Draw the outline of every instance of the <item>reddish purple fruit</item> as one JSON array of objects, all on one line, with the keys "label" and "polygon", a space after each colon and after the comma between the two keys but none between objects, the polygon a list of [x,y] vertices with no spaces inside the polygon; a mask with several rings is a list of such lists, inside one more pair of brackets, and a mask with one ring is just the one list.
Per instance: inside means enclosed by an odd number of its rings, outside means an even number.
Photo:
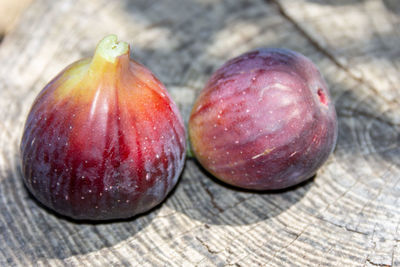
[{"label": "reddish purple fruit", "polygon": [[41,91],[34,103],[27,119],[21,144],[22,164],[25,184],[32,194],[46,206],[64,215],[77,219],[100,220],[126,218],[147,211],[162,201],[176,184],[184,163],[185,149],[185,132],[183,122],[176,107],[161,82],[144,66],[129,58],[129,44],[117,41],[116,36],[111,35],[105,38],[99,43],[93,58],[76,62],[66,68]]},{"label": "reddish purple fruit", "polygon": [[189,123],[189,133],[192,147],[195,155],[201,164],[216,177],[225,182],[239,187],[257,190],[282,189],[299,183],[311,177],[326,160],[334,148],[337,136],[337,121],[334,105],[330,98],[327,86],[316,66],[309,59],[298,53],[284,49],[258,49],[244,54],[229,61],[215,72],[201,93],[194,105]]}]

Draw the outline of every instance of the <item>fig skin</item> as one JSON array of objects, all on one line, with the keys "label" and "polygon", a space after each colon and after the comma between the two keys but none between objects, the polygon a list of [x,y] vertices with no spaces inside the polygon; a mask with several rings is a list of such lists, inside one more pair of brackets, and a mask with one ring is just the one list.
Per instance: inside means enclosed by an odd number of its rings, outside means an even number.
[{"label": "fig skin", "polygon": [[315,65],[303,55],[287,49],[261,48],[244,54],[227,62],[214,73],[196,100],[189,121],[189,135],[193,152],[202,166],[217,178],[227,183],[238,187],[255,190],[269,190],[282,189],[298,184],[313,176],[330,155],[336,144],[338,126],[334,104],[332,103],[326,83]]},{"label": "fig skin", "polygon": [[103,220],[127,218],[147,211],[162,202],[175,185],[183,168],[186,149],[184,124],[177,108],[163,84],[144,66],[129,58],[129,44],[117,41],[116,36],[112,35],[105,38],[100,42],[92,59],[81,60],[70,65],[59,74],[40,92],[31,109],[26,122],[21,143],[22,164],[25,184],[29,190],[41,203],[60,214],[76,219],[93,220]]}]

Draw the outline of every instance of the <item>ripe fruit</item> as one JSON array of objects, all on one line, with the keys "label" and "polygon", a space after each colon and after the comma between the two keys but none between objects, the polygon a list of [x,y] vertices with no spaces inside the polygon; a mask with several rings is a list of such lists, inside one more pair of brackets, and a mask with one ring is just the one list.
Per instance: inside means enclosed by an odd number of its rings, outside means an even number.
[{"label": "ripe fruit", "polygon": [[27,119],[21,144],[22,164],[25,184],[32,194],[45,205],[61,214],[77,219],[103,220],[107,219],[126,218],[147,211],[162,201],[175,185],[184,164],[185,148],[185,132],[183,122],[176,107],[161,82],[146,68],[129,57],[129,44],[117,41],[117,37],[112,35],[105,38],[98,44],[93,58],[78,61],[69,66],[54,78],[39,94],[34,103]]},{"label": "ripe fruit", "polygon": [[239,187],[257,190],[282,189],[299,183],[311,177],[326,160],[335,146],[337,135],[337,120],[334,106],[330,99],[326,83],[315,65],[301,54],[285,49],[259,49],[244,54],[229,61],[214,73],[194,104],[189,123],[189,135],[194,153],[202,166],[215,176],[225,182]]}]

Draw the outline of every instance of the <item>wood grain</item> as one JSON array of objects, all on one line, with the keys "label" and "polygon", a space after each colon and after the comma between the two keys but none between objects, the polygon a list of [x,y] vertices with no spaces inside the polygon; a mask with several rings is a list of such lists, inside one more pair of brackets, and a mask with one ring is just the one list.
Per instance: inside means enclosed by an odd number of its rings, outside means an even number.
[{"label": "wood grain", "polygon": [[[0,266],[226,266],[400,266],[399,226],[400,218],[399,198],[400,194],[400,89],[400,3],[395,0],[325,0],[272,0],[268,1],[222,0],[140,0],[132,1],[36,0],[23,15],[16,28],[5,37],[0,49]],[[44,85],[66,65],[82,57],[90,56],[98,40],[110,32],[131,43],[133,57],[153,70],[166,85],[187,121],[193,101],[211,73],[226,60],[256,47],[285,47],[304,53],[317,64],[328,81],[339,117],[339,137],[335,152],[312,180],[288,191],[257,193],[237,190],[218,182],[207,174],[192,158],[188,160],[179,184],[166,201],[151,212],[129,220],[98,224],[70,221],[43,208],[26,192],[21,179],[18,149],[24,121],[34,98]]]}]

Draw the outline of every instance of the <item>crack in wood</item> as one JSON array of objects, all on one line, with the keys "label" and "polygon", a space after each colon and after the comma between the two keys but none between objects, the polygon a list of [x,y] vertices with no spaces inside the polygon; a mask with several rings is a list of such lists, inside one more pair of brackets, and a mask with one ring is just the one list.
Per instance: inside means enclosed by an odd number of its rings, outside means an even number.
[{"label": "crack in wood", "polygon": [[196,240],[198,240],[203,247],[205,247],[210,254],[217,254],[221,251],[217,251],[210,248],[208,244],[198,237],[196,235]]},{"label": "crack in wood", "polygon": [[[385,176],[391,173],[391,171],[394,166],[394,164],[390,164],[387,168],[384,174],[382,174],[380,178],[384,181],[383,186],[381,186],[378,190],[378,191],[374,197],[369,199],[368,200],[362,207],[359,213],[359,214],[363,214],[365,209],[370,206],[371,203],[377,204],[375,202],[381,194],[384,189],[384,186],[388,186],[387,185],[384,179]],[[398,183],[400,179],[398,179],[396,183],[396,184]],[[374,207],[375,211],[377,208],[378,207]],[[357,226],[360,224],[360,221],[359,224]]]},{"label": "crack in wood", "polygon": [[366,261],[371,264],[375,266],[383,266],[388,267],[392,266],[392,265],[381,263],[376,263],[371,260],[367,258]]},{"label": "crack in wood", "polygon": [[282,247],[274,253],[267,265],[269,265],[271,262],[277,255],[278,254],[284,250],[290,247],[294,242],[298,240],[298,239],[313,223],[314,222],[310,222],[309,224],[305,226],[301,232],[297,234],[293,233],[290,233],[295,235],[295,238],[292,240],[286,245]]},{"label": "crack in wood", "polygon": [[221,213],[224,212],[224,208],[223,210],[216,202],[214,198],[214,196],[207,186],[204,183],[200,181],[201,186],[202,186],[209,197],[210,199],[210,201],[213,207]]},{"label": "crack in wood", "polygon": [[[327,206],[321,210],[318,214],[314,215],[309,213],[310,217],[315,217],[315,219],[320,220],[322,219],[318,216],[321,214],[325,211],[329,209],[331,205],[332,205],[335,203],[348,193],[358,182],[357,180],[356,182],[349,187],[332,202],[327,204]],[[291,246],[314,222],[315,221],[311,221],[310,223],[306,225],[298,235],[287,245],[283,247],[274,253],[272,257],[269,261],[267,265],[269,265],[274,258],[275,258],[277,254]]]},{"label": "crack in wood", "polygon": [[397,245],[396,243],[393,247],[391,255],[391,266],[394,266],[394,256],[395,250],[397,246]]},{"label": "crack in wood", "polygon": [[400,105],[400,101],[393,99],[394,100],[387,99],[387,97],[379,93],[379,89],[372,85],[367,81],[363,78],[356,75],[349,69],[349,67],[342,63],[330,52],[317,41],[293,18],[288,14],[283,6],[279,0],[263,0],[267,3],[269,2],[274,4],[277,7],[278,11],[282,16],[284,18],[293,25],[296,30],[312,44],[315,48],[329,59],[338,67],[344,71],[353,79],[359,82],[364,85],[369,89],[376,95],[378,95],[388,103],[396,107],[396,106]]},{"label": "crack in wood", "polygon": [[317,218],[336,227],[342,228],[347,231],[363,235],[368,236],[370,235],[370,233],[361,231],[354,229],[351,228],[346,225],[337,224],[337,223],[327,220],[321,217],[315,217]]},{"label": "crack in wood", "polygon": [[[68,222],[59,222],[55,219],[51,219],[49,225],[53,228],[51,236],[63,238],[64,234],[58,228],[62,226],[61,230],[67,230],[65,235],[71,234],[71,239],[65,238],[54,244],[65,245],[63,256],[67,258],[56,258],[58,252],[52,252],[53,243],[49,243],[49,239],[42,236],[43,231],[47,226],[40,226],[34,219],[43,213],[32,207],[32,212],[40,213],[32,216],[30,208],[34,205],[27,201],[25,194],[21,202],[14,201],[21,192],[21,186],[7,178],[16,176],[14,171],[12,176],[2,174],[0,190],[8,193],[2,195],[3,202],[8,204],[5,215],[14,210],[17,215],[22,213],[18,209],[25,208],[27,216],[21,225],[28,226],[27,231],[29,235],[18,235],[19,231],[14,232],[6,231],[8,239],[3,246],[0,253],[6,260],[0,259],[3,264],[10,258],[10,264],[17,263],[28,265],[36,260],[41,264],[47,264],[56,266],[70,263],[88,265],[93,259],[93,264],[102,265],[118,264],[118,260],[122,257],[120,265],[128,264],[125,260],[129,258],[131,264],[137,265],[152,264],[163,264],[190,265],[189,261],[196,259],[197,264],[202,261],[202,265],[223,265],[223,260],[237,266],[266,265],[275,251],[275,256],[271,264],[277,266],[295,264],[309,265],[320,262],[329,263],[333,265],[357,265],[361,265],[368,258],[367,265],[384,266],[383,262],[389,265],[391,256],[391,266],[397,265],[397,243],[391,252],[388,247],[384,260],[378,257],[367,257],[368,252],[377,253],[380,248],[386,249],[384,241],[380,240],[381,233],[387,234],[392,228],[388,227],[384,229],[377,227],[376,238],[369,240],[371,236],[371,224],[379,220],[379,225],[391,224],[395,225],[393,217],[386,216],[387,222],[381,220],[384,215],[375,216],[373,212],[376,204],[380,211],[393,209],[394,216],[398,216],[396,202],[390,202],[392,197],[397,197],[397,186],[393,185],[392,178],[398,173],[390,170],[391,175],[386,178],[381,178],[388,181],[384,186],[390,191],[387,199],[374,198],[372,203],[367,203],[364,207],[367,214],[356,214],[360,209],[360,201],[365,202],[365,199],[351,197],[355,195],[359,198],[362,194],[352,188],[361,184],[370,177],[359,178],[357,170],[349,171],[339,165],[352,163],[351,159],[347,160],[344,155],[337,153],[338,160],[333,156],[335,166],[324,174],[324,179],[312,184],[312,190],[301,200],[304,194],[296,197],[297,191],[288,192],[290,198],[297,197],[288,205],[285,198],[270,197],[267,193],[261,197],[251,193],[246,199],[238,200],[242,193],[230,192],[234,200],[228,203],[223,201],[229,188],[218,185],[204,176],[199,177],[199,173],[190,173],[185,177],[185,183],[180,185],[185,189],[196,190],[200,186],[204,187],[204,191],[195,192],[189,190],[189,197],[181,191],[175,193],[169,200],[173,203],[183,203],[170,214],[155,213],[148,218],[149,226],[145,227],[147,223],[139,222],[144,228],[138,232],[132,228],[139,221],[129,222],[133,225],[125,228],[111,227],[100,225],[99,230],[105,229],[109,230],[108,243],[96,252],[83,254],[87,249],[78,243],[87,244],[91,251],[95,248],[94,242],[100,242],[93,231],[84,225],[72,225]],[[136,15],[138,10],[146,16],[146,18],[135,18],[145,25],[139,26],[130,24],[128,28],[124,28],[120,33],[130,36],[139,33],[140,37],[138,47],[143,50],[144,55],[149,55],[160,48],[160,53],[165,53],[163,42],[160,47],[153,43],[161,38],[157,34],[158,28],[163,28],[162,22],[168,24],[163,30],[172,36],[179,32],[177,44],[192,44],[191,39],[196,39],[202,50],[192,47],[189,56],[196,52],[214,48],[208,45],[219,44],[218,38],[223,38],[232,31],[241,31],[246,32],[246,28],[229,28],[236,23],[243,21],[244,25],[253,24],[260,26],[259,32],[246,34],[240,37],[238,43],[243,50],[259,42],[246,42],[250,39],[255,39],[261,36],[272,35],[261,40],[273,43],[280,40],[288,41],[288,45],[298,40],[302,33],[307,38],[302,38],[314,51],[328,60],[328,65],[341,74],[340,79],[352,80],[351,83],[357,85],[348,89],[357,91],[357,86],[362,86],[353,76],[359,77],[351,65],[338,56],[334,47],[329,43],[322,43],[318,36],[309,31],[309,26],[316,26],[322,29],[324,25],[317,25],[318,21],[312,21],[305,24],[290,12],[285,2],[278,0],[271,1],[263,0],[269,4],[268,8],[271,12],[262,18],[255,17],[253,11],[242,14],[244,7],[237,6],[236,3],[250,3],[245,1],[226,1],[222,4],[215,4],[218,10],[213,17],[223,18],[225,22],[220,25],[216,22],[204,21],[204,13],[209,13],[215,11],[203,12],[210,7],[205,8],[201,5],[196,6],[198,1],[191,3],[197,11],[186,19],[179,19],[180,13],[176,13],[171,22],[167,19],[148,25],[154,20],[159,21],[165,16],[158,16],[162,13],[169,14],[162,1],[153,1],[153,4],[161,5],[148,13],[136,3],[148,3],[148,1],[137,1],[128,8],[136,10],[128,15]],[[32,25],[37,25],[39,30],[31,37],[27,37],[22,28],[12,35],[6,38],[0,47],[7,50],[7,58],[10,54],[10,63],[3,64],[5,81],[7,86],[3,86],[3,100],[16,99],[4,116],[11,119],[6,120],[0,128],[7,128],[2,139],[12,141],[11,145],[5,141],[3,142],[6,148],[3,154],[7,156],[0,160],[3,166],[13,166],[14,151],[17,147],[15,130],[21,128],[21,118],[17,111],[22,110],[26,113],[24,106],[27,102],[32,100],[32,89],[25,97],[19,92],[24,92],[23,86],[39,91],[39,85],[43,83],[43,75],[37,75],[41,72],[37,70],[32,74],[27,76],[19,81],[13,81],[13,72],[17,73],[30,70],[37,67],[44,70],[54,64],[46,63],[53,56],[46,53],[38,54],[44,62],[34,61],[33,66],[25,67],[25,61],[32,59],[36,53],[29,50],[36,39],[43,37],[43,31],[48,32],[53,41],[49,51],[53,53],[64,50],[53,45],[57,43],[78,51],[83,49],[77,48],[82,42],[71,41],[86,33],[85,27],[79,27],[69,36],[70,31],[65,32],[66,27],[60,27],[61,23],[80,16],[71,17],[56,13],[63,18],[61,22],[54,17],[57,27],[46,28],[38,19],[33,19]],[[390,112],[395,112],[399,107],[377,111],[380,115],[375,117],[375,113],[361,110],[361,114],[357,114],[358,110],[362,109],[361,105],[365,105],[371,112],[375,106],[368,106],[368,102],[360,101],[356,99],[347,99],[347,103],[353,101],[358,105],[351,116],[357,118],[346,125],[359,136],[364,129],[368,130],[368,126],[373,127],[378,126],[377,132],[380,136],[385,131],[398,130],[400,126],[396,117],[384,116]],[[207,51],[201,58],[190,58],[190,62],[194,62],[198,64],[193,66],[193,73],[185,74],[183,82],[177,85],[197,92],[201,89],[198,85],[211,70],[206,69],[219,60],[209,60],[204,58],[211,56]],[[59,11],[58,5],[52,6],[53,1],[47,0],[34,6],[24,18],[25,20],[34,18],[32,14],[43,14],[41,6],[48,8],[45,13],[48,18],[53,18],[54,14]],[[102,11],[102,19],[115,18],[115,26],[121,22],[126,22],[122,19],[129,16],[117,17],[120,4],[113,4],[112,8],[113,12],[108,13],[98,4],[90,4],[88,9]],[[364,145],[375,144],[383,144],[387,141],[394,142],[383,149],[394,149],[398,142],[390,135],[391,139],[381,139],[374,134],[373,139],[352,140],[350,135],[346,138],[354,144]],[[195,238],[199,231],[203,231],[211,227],[200,218],[190,215],[188,210],[192,209],[199,213],[204,218],[204,212],[203,208],[207,208],[212,216],[217,217],[215,221],[211,219],[212,223],[211,232],[198,235],[199,245]],[[322,231],[330,228],[330,224],[325,225],[314,218],[315,214],[325,214],[325,218],[333,220],[337,227],[343,227],[343,230],[332,226],[332,233],[323,233]],[[359,231],[353,222],[349,222],[347,226],[342,226],[348,219],[352,219],[356,216],[368,223],[365,232]],[[258,216],[254,220],[252,216],[239,218],[232,216],[246,216],[247,212],[240,212],[251,208],[264,209],[266,215]],[[313,12],[319,12],[318,7],[327,10],[331,7],[322,2],[317,4],[307,0],[304,5],[312,4]],[[349,149],[347,155],[359,156],[366,155],[363,151],[373,149],[367,148],[361,151]],[[130,234],[128,239],[123,239],[117,244],[113,241],[119,233]],[[199,24],[204,23],[201,27],[186,27],[194,17]],[[57,34],[55,30],[59,28],[70,41],[65,44],[65,38]],[[84,38],[86,42],[102,31],[90,33]],[[193,176],[201,178],[202,185],[193,184]],[[383,162],[387,158],[380,158],[380,155],[374,155],[374,159],[379,159],[380,166],[384,166]],[[265,3],[259,2],[253,2],[255,10],[261,7]],[[192,204],[197,199],[201,199],[201,205],[190,205],[186,208],[187,203]],[[373,83],[370,76],[361,82],[371,83],[378,88],[377,84]],[[374,147],[373,153],[384,151],[380,145]],[[330,246],[332,242],[326,243],[332,236],[339,241]],[[9,226],[5,220],[0,226],[12,229],[16,228]],[[180,58],[177,62],[191,66],[186,60]],[[170,56],[182,52],[175,47]],[[312,245],[311,251],[304,249],[302,254],[297,251]],[[396,226],[395,236],[395,242],[400,242]],[[233,5],[232,12],[227,14],[224,10]],[[367,86],[366,95],[375,94]],[[389,104],[384,100],[376,104],[382,104],[379,108]],[[375,172],[370,175],[375,179],[381,172]],[[280,12],[275,8],[274,3],[282,6]],[[75,11],[72,7],[62,5],[64,9]],[[63,57],[56,58],[55,62],[66,61]],[[157,28],[149,34],[143,32],[153,28]],[[47,50],[48,42],[44,42],[43,51]],[[217,26],[209,32],[210,23]],[[24,28],[29,34],[33,28]],[[8,69],[11,69],[11,78],[8,78]],[[338,179],[346,179],[345,183],[340,183]],[[236,246],[239,242],[248,247]],[[282,33],[282,29],[286,30],[289,28],[290,32]],[[391,157],[396,155],[397,150],[389,155]],[[353,8],[347,2],[345,8]],[[302,16],[301,12],[309,12],[305,9],[298,11]],[[197,29],[205,29],[199,35]],[[20,50],[17,58],[15,52],[18,48]],[[187,186],[186,182],[191,183],[195,187]],[[199,198],[190,198],[193,193]],[[381,94],[377,94],[373,97],[381,98]],[[336,209],[342,208],[339,213],[335,213]],[[20,41],[16,42],[10,42],[17,39],[17,35]],[[92,22],[88,21],[84,22],[90,26]],[[65,56],[69,56],[70,51],[66,51]],[[83,235],[75,235],[75,231],[79,232]],[[28,243],[35,238],[36,243]],[[198,251],[201,255],[193,257]],[[13,63],[18,67],[10,68]],[[320,241],[315,243],[307,243],[316,240]],[[289,39],[281,39],[286,37],[290,33]],[[234,38],[225,38],[235,42]],[[179,35],[181,33],[185,34],[184,38]],[[346,233],[346,231],[353,232],[358,234]],[[147,51],[144,44],[149,45]],[[175,63],[172,59],[168,64]],[[341,14],[335,14],[340,19]],[[388,61],[397,59],[391,57]],[[372,185],[367,185],[372,191]],[[166,206],[174,208],[174,205],[168,206],[169,202]],[[33,222],[27,225],[25,221]],[[47,219],[52,217],[45,214]],[[361,123],[354,123],[358,119]],[[197,172],[199,168],[192,168]],[[235,208],[235,212],[228,212]],[[112,249],[119,253],[112,253]],[[332,259],[338,261],[327,262]],[[355,211],[352,215],[347,213]],[[87,53],[87,48],[82,51]],[[180,80],[178,75],[175,80]],[[101,3],[109,3],[102,0]],[[182,0],[182,4],[188,3]],[[396,126],[392,130],[390,126]],[[373,140],[370,144],[367,140]],[[373,169],[378,168],[374,164]],[[204,219],[210,219],[206,215]],[[164,11],[158,14],[159,10]],[[3,216],[2,221],[7,217]],[[75,27],[77,23],[72,23]],[[222,211],[225,216],[221,216]],[[169,55],[161,54],[166,57]],[[380,247],[381,243],[385,246]],[[40,77],[35,79],[36,75]],[[388,94],[387,98],[391,99]],[[342,118],[346,117],[345,113]],[[358,178],[353,181],[354,177]],[[368,236],[366,239],[363,235]],[[324,194],[328,194],[325,198]]]},{"label": "crack in wood", "polygon": [[[376,229],[377,223],[374,224],[373,232],[371,236],[370,241],[371,241],[373,245],[372,249],[373,251],[376,247],[376,242],[373,241],[374,239]],[[367,261],[369,261],[370,254],[371,254],[369,250],[366,258],[364,262],[364,266],[366,265]]]}]

